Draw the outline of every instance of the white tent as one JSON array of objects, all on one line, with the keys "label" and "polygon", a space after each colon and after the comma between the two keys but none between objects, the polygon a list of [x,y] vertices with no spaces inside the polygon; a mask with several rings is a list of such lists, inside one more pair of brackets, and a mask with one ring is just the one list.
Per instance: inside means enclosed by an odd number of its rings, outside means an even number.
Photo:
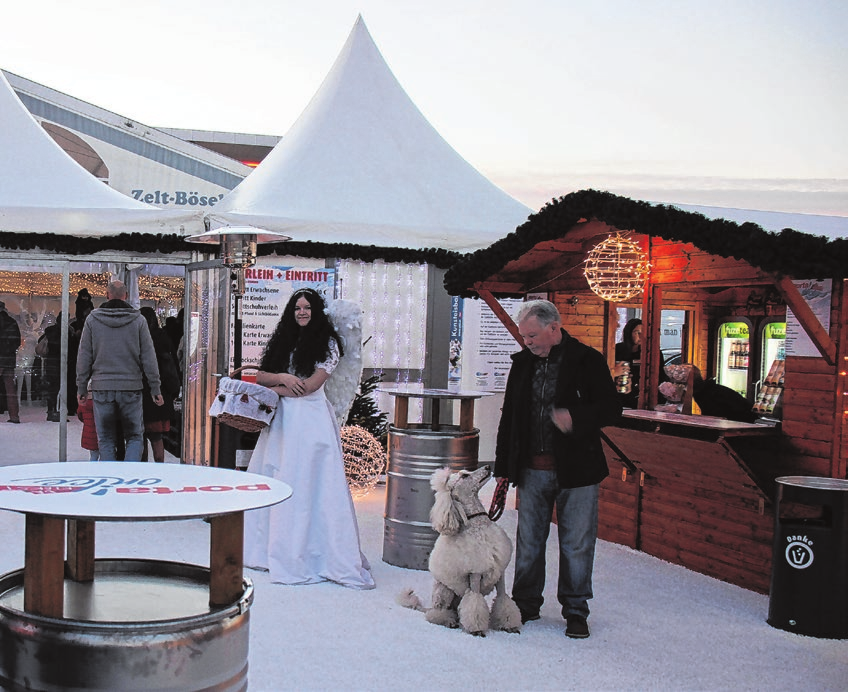
[{"label": "white tent", "polygon": [[765,230],[775,232],[788,228],[813,235],[820,235],[832,239],[848,237],[848,217],[824,215],[793,213],[706,206],[671,203],[667,203],[682,210],[700,213],[710,219],[723,219],[740,224],[750,222],[758,224]]},{"label": "white tent", "polygon": [[288,234],[294,240],[404,248],[440,248],[465,252],[483,247],[511,232],[528,217],[530,210],[492,184],[449,146],[415,106],[391,72],[359,16],[342,51],[315,96],[287,134],[255,171],[222,199],[210,216],[213,225],[251,225]]},{"label": "white tent", "polygon": [[31,232],[79,236],[101,236],[122,233],[170,234],[187,235],[203,231],[202,213],[160,209],[134,200],[106,186],[81,167],[53,141],[21,103],[4,76],[0,72],[0,231],[24,233]]}]

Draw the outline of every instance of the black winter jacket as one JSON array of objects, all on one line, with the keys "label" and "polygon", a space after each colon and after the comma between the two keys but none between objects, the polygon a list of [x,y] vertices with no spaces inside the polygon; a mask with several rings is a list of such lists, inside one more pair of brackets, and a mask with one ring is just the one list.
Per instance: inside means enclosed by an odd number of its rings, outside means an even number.
[{"label": "black winter jacket", "polygon": [[[605,358],[600,352],[579,342],[562,329],[563,340],[560,346],[563,350],[556,390],[555,407],[569,409],[573,422],[573,431],[567,435],[556,430],[554,448],[559,484],[563,489],[599,484],[609,473],[600,438],[601,427],[614,424],[619,420],[622,408]],[[533,366],[537,358],[529,350],[525,349],[512,356],[513,362],[507,382],[501,419],[498,431],[495,458],[495,477],[505,477],[514,485],[519,483],[531,453],[530,434],[530,402]]]}]

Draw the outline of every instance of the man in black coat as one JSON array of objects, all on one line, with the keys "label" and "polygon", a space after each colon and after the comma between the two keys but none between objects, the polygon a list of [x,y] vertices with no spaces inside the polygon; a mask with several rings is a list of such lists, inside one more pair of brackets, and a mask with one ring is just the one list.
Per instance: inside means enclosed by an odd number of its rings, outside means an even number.
[{"label": "man in black coat", "polygon": [[0,301],[0,378],[5,392],[6,404],[9,414],[9,422],[20,423],[19,412],[19,404],[15,382],[15,373],[17,362],[17,351],[21,344],[21,334],[17,321],[8,313],[4,302]]},{"label": "man in black coat", "polygon": [[587,600],[592,597],[592,573],[597,532],[599,483],[609,474],[600,438],[600,428],[618,422],[622,408],[604,355],[572,338],[562,327],[556,306],[548,301],[530,301],[521,306],[517,324],[526,348],[515,355],[506,388],[503,409],[497,437],[495,471],[501,489],[508,481],[518,487],[519,503],[514,582],[512,596],[522,613],[522,621],[538,620],[545,580],[545,549],[553,510],[556,506],[560,552],[557,596],[567,623],[566,636],[573,638],[589,637]]}]

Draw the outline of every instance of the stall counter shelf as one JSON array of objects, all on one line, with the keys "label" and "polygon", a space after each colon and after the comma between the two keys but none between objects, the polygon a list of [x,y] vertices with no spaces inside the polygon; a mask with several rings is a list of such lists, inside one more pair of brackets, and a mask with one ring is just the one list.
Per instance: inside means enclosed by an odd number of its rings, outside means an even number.
[{"label": "stall counter shelf", "polygon": [[626,409],[618,425],[603,428],[604,447],[611,474],[601,485],[599,532],[601,538],[633,547],[671,562],[762,593],[768,593],[773,529],[773,479],[768,476],[769,461],[780,440],[780,429],[769,425],[742,423],[714,417]]}]

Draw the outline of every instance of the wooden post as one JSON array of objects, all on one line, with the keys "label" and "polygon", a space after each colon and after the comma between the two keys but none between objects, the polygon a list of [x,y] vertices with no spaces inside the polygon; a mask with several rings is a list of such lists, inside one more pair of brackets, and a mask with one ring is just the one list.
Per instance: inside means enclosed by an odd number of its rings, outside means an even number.
[{"label": "wooden post", "polygon": [[73,519],[67,521],[67,565],[69,578],[78,582],[89,582],[94,580],[95,554],[95,525],[94,521]]},{"label": "wooden post", "polygon": [[837,327],[837,353],[833,437],[830,470],[832,478],[843,479],[848,473],[848,449],[848,392],[848,280],[843,280],[837,293],[840,301],[839,320]]},{"label": "wooden post", "polygon": [[465,432],[472,430],[474,426],[474,398],[467,398],[465,399],[461,399],[460,406],[460,423],[459,425],[460,431]]},{"label": "wooden post", "polygon": [[616,304],[608,301],[604,301],[604,348],[607,356],[608,366],[613,369],[615,362],[615,336],[618,324],[618,314]]},{"label": "wooden post", "polygon": [[64,590],[64,541],[65,523],[64,519],[26,513],[25,528],[24,603],[24,612],[55,618],[62,618],[64,614],[63,606]]},{"label": "wooden post", "polygon": [[409,396],[395,395],[395,410],[394,427],[401,429],[406,429],[408,426],[408,414]]},{"label": "wooden post", "polygon": [[234,512],[229,514],[211,517],[209,521],[210,527],[210,606],[215,607],[227,606],[239,600],[244,592],[243,573],[244,512]]},{"label": "wooden post", "polygon": [[431,400],[431,430],[436,431],[440,431],[440,399],[437,397]]}]

